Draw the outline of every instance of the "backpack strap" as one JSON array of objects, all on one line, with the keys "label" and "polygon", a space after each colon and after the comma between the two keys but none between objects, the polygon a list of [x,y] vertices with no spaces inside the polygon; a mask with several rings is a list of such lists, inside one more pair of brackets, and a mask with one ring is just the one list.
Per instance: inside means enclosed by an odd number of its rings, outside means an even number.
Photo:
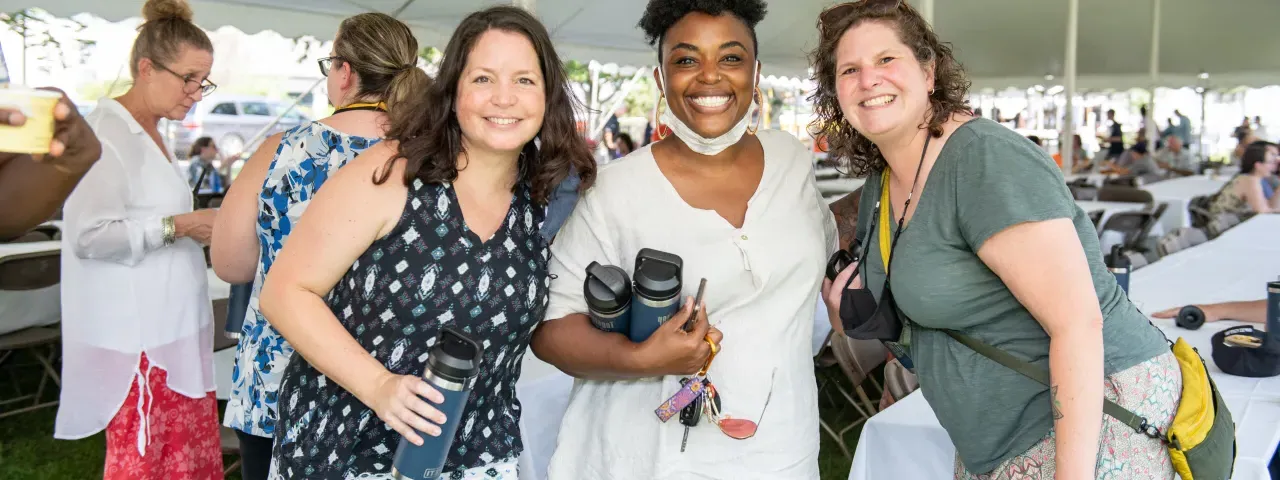
[{"label": "backpack strap", "polygon": [[[1046,386],[1050,386],[1048,371],[1017,358],[1007,352],[984,343],[976,339],[953,330],[944,330],[949,336],[978,353],[1026,377]],[[1146,418],[1140,416],[1108,399],[1104,399],[1103,412],[1138,432],[1152,438],[1164,440],[1163,436],[1156,427],[1149,424]]]}]

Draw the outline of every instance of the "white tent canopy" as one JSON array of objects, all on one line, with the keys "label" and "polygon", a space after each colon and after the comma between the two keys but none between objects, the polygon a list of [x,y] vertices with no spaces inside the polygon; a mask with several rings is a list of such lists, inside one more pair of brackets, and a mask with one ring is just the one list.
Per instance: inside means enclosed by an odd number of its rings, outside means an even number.
[{"label": "white tent canopy", "polygon": [[[1208,72],[1216,86],[1280,84],[1280,36],[1270,34],[1280,23],[1280,3],[1273,0],[1163,0],[1158,85],[1173,87],[1196,85],[1199,72]],[[1067,0],[933,0],[935,27],[944,40],[951,41],[977,87],[1024,87],[1046,83],[1046,74],[1062,81],[1065,49]],[[332,37],[341,18],[365,11],[399,12],[399,17],[413,26],[422,44],[443,47],[454,27],[467,13],[500,2],[490,0],[192,0],[198,23],[209,29],[229,25],[249,33],[270,29],[286,36]],[[1151,17],[1152,0],[1079,0],[1078,89],[1150,87]],[[552,32],[558,49],[565,58],[637,65],[652,64],[654,55],[635,26],[647,2],[641,0],[536,0],[536,12]],[[772,1],[767,19],[757,28],[765,74],[807,77],[807,52],[816,42],[815,18],[832,0]],[[36,5],[58,16],[90,13],[113,21],[137,16],[143,0],[0,0],[0,10],[13,11]]]}]

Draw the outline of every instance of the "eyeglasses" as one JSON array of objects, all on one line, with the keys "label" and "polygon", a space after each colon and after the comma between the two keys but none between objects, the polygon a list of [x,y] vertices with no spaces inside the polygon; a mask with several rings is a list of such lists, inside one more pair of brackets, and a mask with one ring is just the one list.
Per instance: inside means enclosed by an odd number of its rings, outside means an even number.
[{"label": "eyeglasses", "polygon": [[[773,368],[770,379],[770,386],[763,406],[759,415],[755,421],[742,418],[735,418],[721,412],[718,401],[708,401],[704,402],[707,414],[713,422],[723,433],[732,438],[741,440],[753,437],[758,430],[761,421],[770,401],[776,375],[776,368]],[[714,386],[710,386],[711,392],[707,394],[710,398],[716,395]]]},{"label": "eyeglasses", "polygon": [[332,56],[319,59],[317,62],[323,77],[328,77],[330,71],[335,61],[336,62],[346,62],[346,60],[337,56]]},{"label": "eyeglasses", "polygon": [[819,22],[818,26],[821,33],[825,33],[829,30],[833,30],[837,23],[845,19],[857,9],[861,7],[877,11],[884,12],[890,11],[898,8],[903,4],[902,0],[860,0],[858,1],[850,2],[834,5],[824,10],[819,16]]},{"label": "eyeglasses", "polygon": [[218,86],[206,78],[199,80],[195,79],[193,74],[180,74],[157,62],[153,62],[153,65],[162,70],[171,74],[184,81],[183,92],[189,95],[197,92],[201,92],[202,96],[209,96]]}]

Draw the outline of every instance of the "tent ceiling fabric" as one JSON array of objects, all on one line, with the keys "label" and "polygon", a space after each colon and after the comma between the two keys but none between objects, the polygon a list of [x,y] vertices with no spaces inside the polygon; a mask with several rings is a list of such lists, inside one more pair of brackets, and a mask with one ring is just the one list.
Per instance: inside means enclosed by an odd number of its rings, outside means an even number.
[{"label": "tent ceiling fabric", "polygon": [[[1280,24],[1280,2],[1273,0],[1163,0],[1160,86],[1195,86],[1199,71],[1210,72],[1212,84],[1220,86],[1280,84],[1280,36],[1265,34]],[[1045,83],[1045,74],[1062,77],[1067,0],[935,0],[935,27],[943,39],[951,42],[977,88],[1024,87]],[[1080,0],[1079,89],[1149,87],[1148,69],[1151,28],[1151,0]],[[537,14],[552,32],[559,51],[566,58],[637,65],[653,64],[655,55],[635,26],[646,4],[643,0],[537,0]],[[289,37],[307,35],[330,39],[343,17],[370,10],[392,12],[402,7],[406,0],[192,0],[197,22],[208,29],[229,25],[250,33],[269,29]],[[774,0],[766,20],[757,28],[765,75],[807,76],[807,52],[816,42],[815,18],[832,0]],[[493,0],[415,0],[399,16],[413,27],[422,44],[443,47],[454,27],[467,13],[501,2]],[[114,21],[138,16],[143,0],[40,0],[40,7],[60,17],[87,12]],[[31,0],[0,0],[0,10],[15,11],[32,5]]]}]

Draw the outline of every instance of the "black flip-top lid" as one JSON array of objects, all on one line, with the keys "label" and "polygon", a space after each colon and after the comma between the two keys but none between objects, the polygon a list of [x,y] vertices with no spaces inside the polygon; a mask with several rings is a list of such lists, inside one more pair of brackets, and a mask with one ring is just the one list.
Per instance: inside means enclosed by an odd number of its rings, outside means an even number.
[{"label": "black flip-top lid", "polygon": [[428,356],[428,365],[433,374],[444,379],[460,383],[464,382],[479,374],[483,349],[478,343],[453,328],[445,327],[441,331]]},{"label": "black flip-top lid", "polygon": [[632,294],[631,289],[631,281],[624,269],[611,265],[603,265],[593,261],[586,269],[586,277],[584,281],[584,295],[590,309],[597,312],[610,313],[622,310],[629,306]]},{"label": "black flip-top lid", "polygon": [[652,249],[646,248],[640,250],[637,255],[634,277],[634,285],[636,292],[648,298],[659,299],[666,299],[679,295],[682,287],[682,259],[676,255]]},{"label": "black flip-top lid", "polygon": [[1113,245],[1109,258],[1108,264],[1110,268],[1130,268],[1131,263],[1127,256],[1123,254],[1122,245]]}]

